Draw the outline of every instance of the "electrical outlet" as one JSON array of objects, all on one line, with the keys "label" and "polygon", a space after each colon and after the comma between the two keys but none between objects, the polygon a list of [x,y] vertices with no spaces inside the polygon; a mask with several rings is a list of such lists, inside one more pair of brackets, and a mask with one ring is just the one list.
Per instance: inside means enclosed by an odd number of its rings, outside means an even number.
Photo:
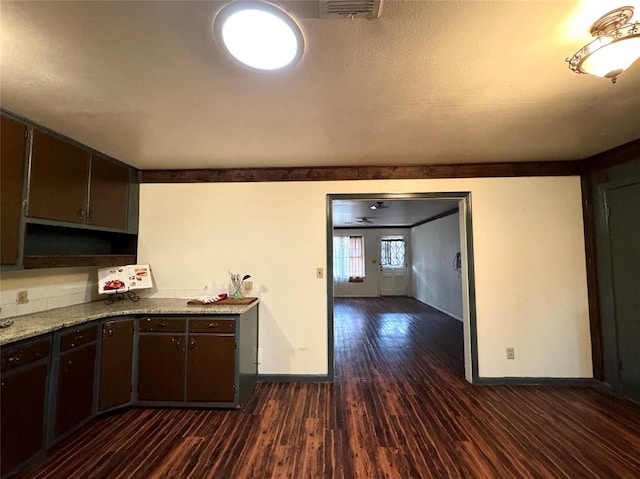
[{"label": "electrical outlet", "polygon": [[323,278],[323,268],[319,267],[316,271],[316,278],[321,279]]},{"label": "electrical outlet", "polygon": [[29,302],[28,295],[28,291],[26,290],[22,290],[17,293],[16,302],[18,304],[25,304]]},{"label": "electrical outlet", "polygon": [[509,360],[514,360],[515,358],[515,351],[514,347],[507,347],[506,350],[506,359]]}]

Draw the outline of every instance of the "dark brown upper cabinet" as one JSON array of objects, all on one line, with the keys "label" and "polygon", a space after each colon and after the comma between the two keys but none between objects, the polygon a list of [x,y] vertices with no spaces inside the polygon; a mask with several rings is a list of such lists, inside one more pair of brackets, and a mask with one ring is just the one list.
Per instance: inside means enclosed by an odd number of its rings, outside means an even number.
[{"label": "dark brown upper cabinet", "polygon": [[27,136],[27,126],[3,115],[2,114],[0,128],[0,142],[1,146],[0,157],[0,229],[2,233],[0,244],[0,265],[13,265],[18,262],[19,252],[20,226],[26,140]]},{"label": "dark brown upper cabinet", "polygon": [[88,210],[86,222],[91,225],[115,228],[123,230],[127,228],[127,215],[129,199],[130,168],[93,154],[91,160],[89,188]]},{"label": "dark brown upper cabinet", "polygon": [[29,178],[27,217],[125,230],[127,226],[127,217],[129,201],[129,187],[131,172],[129,167],[95,154],[91,154],[86,150],[34,127]]},{"label": "dark brown upper cabinet", "polygon": [[76,145],[66,142],[34,127],[28,190],[28,206],[26,216],[36,218],[61,221],[81,224],[85,222],[87,195],[87,188],[89,177],[89,153]]}]

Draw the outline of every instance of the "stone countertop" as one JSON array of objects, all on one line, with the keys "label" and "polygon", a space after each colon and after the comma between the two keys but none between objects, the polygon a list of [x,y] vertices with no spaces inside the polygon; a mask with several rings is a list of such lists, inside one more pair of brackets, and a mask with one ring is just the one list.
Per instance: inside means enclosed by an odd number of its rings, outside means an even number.
[{"label": "stone countertop", "polygon": [[258,305],[259,299],[248,305],[187,305],[187,299],[155,299],[143,298],[138,302],[133,302],[127,299],[106,305],[103,300],[66,307],[59,308],[21,316],[13,317],[14,323],[6,328],[0,329],[0,346],[54,331],[100,319],[129,315],[162,314],[178,314],[201,315],[224,314],[241,314]]}]

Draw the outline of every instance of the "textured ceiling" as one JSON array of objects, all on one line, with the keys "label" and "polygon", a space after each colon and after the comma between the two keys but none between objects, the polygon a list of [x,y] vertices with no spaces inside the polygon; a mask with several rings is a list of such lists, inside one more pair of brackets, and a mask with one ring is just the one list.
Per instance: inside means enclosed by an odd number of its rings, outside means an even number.
[{"label": "textured ceiling", "polygon": [[377,204],[378,200],[332,200],[332,214],[334,227],[359,228],[404,227],[409,227],[457,208],[459,201],[450,199],[416,199],[404,200],[383,198],[383,208],[373,210],[369,207]]},{"label": "textured ceiling", "polygon": [[598,15],[619,5],[610,1],[386,1],[379,20],[320,19],[314,14],[315,2],[286,2],[298,14],[307,39],[307,52],[297,68],[283,73],[253,73],[240,68],[226,60],[215,46],[210,23],[221,2],[169,1],[1,2],[1,106],[139,168],[204,168],[349,165],[382,165],[565,160],[581,159],[640,137],[640,61],[620,76],[618,83],[570,72],[564,60],[591,39],[587,30]]}]

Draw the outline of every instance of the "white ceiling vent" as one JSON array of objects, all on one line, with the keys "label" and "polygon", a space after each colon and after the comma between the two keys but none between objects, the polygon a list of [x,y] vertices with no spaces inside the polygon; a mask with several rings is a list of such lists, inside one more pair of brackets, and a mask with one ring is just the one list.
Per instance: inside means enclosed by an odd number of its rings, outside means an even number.
[{"label": "white ceiling vent", "polygon": [[319,18],[326,18],[339,17],[348,18],[366,18],[371,19],[380,17],[382,0],[318,0],[319,4]]}]

